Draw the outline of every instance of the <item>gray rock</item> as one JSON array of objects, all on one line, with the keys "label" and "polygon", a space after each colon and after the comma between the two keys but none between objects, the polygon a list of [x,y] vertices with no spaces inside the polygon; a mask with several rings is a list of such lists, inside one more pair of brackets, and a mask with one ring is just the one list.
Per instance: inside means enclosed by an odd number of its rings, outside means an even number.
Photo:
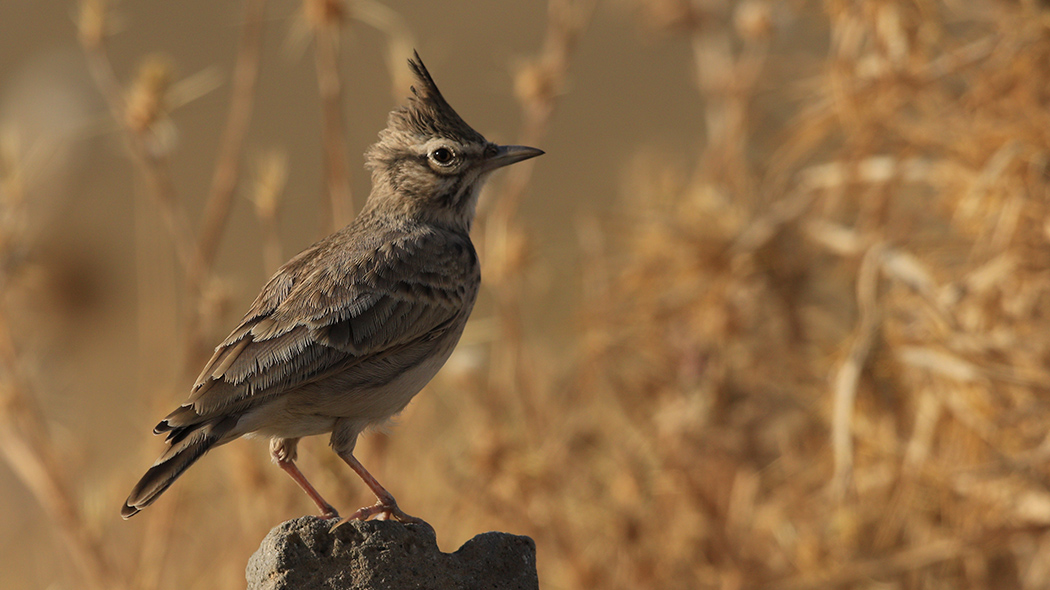
[{"label": "gray rock", "polygon": [[293,590],[403,589],[438,590],[538,590],[534,541],[528,537],[492,532],[477,535],[454,553],[445,554],[437,548],[435,531],[430,526],[386,521],[350,521],[331,531],[332,522],[308,515],[282,524],[272,529],[248,563],[246,574],[249,590]]}]

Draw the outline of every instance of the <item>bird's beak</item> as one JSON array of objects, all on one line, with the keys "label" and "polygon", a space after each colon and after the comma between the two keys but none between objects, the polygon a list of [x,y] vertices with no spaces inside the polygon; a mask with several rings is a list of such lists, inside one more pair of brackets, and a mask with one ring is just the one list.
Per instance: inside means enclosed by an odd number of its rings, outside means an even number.
[{"label": "bird's beak", "polygon": [[483,164],[483,171],[486,172],[538,156],[543,155],[545,152],[539,149],[525,146],[508,145],[506,146],[499,146],[495,154],[487,158]]}]

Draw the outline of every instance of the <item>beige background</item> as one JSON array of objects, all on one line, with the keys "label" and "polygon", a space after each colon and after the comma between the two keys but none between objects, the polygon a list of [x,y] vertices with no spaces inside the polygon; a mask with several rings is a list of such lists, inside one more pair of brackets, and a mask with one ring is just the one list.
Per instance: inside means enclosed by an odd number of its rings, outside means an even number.
[{"label": "beige background", "polygon": [[[452,550],[480,531],[502,530],[534,537],[543,589],[1050,588],[1050,402],[1050,92],[1050,12],[1034,0],[880,0],[846,1],[613,0],[598,2],[575,47],[520,208],[505,231],[491,222],[513,168],[492,178],[475,235],[483,265],[483,295],[449,364],[386,433],[363,436],[358,455],[406,510],[434,524],[442,548]],[[0,589],[82,588],[86,569],[69,556],[97,550],[107,588],[241,588],[245,561],[271,526],[313,510],[307,498],[267,459],[264,442],[240,441],[212,452],[144,513],[124,523],[117,512],[131,485],[162,449],[149,428],[185,396],[202,359],[188,358],[183,333],[197,303],[187,297],[168,233],[83,65],[71,2],[0,1],[0,530]],[[298,1],[268,2],[262,69],[238,197],[222,242],[203,329],[209,345],[224,337],[266,279],[263,232],[252,205],[254,163],[271,149],[287,152],[288,174],[278,226],[284,259],[316,240],[326,227],[315,60]],[[124,1],[115,6],[107,50],[122,84],[129,84],[144,56],[160,51],[175,65],[173,99],[191,97],[163,124],[178,202],[196,228],[210,182],[240,27],[240,2]],[[538,1],[410,2],[390,0],[449,102],[487,138],[510,143],[523,133],[519,67],[542,52],[548,5]],[[359,205],[369,189],[361,156],[405,91],[392,92],[385,35],[353,20],[345,26],[341,56],[353,191]],[[300,464],[317,487],[345,514],[373,499],[317,436],[301,446]],[[39,482],[56,480],[72,511],[58,519]],[[39,473],[25,470],[42,450],[55,454]]]}]

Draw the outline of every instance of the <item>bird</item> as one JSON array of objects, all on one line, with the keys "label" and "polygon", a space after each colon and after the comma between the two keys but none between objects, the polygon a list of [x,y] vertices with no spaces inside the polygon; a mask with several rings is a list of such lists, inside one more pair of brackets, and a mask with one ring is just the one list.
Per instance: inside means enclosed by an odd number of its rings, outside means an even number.
[{"label": "bird", "polygon": [[153,434],[166,434],[165,451],[134,486],[120,513],[127,520],[151,504],[209,450],[245,436],[268,438],[271,457],[317,505],[323,519],[340,518],[337,510],[321,496],[296,465],[298,441],[304,437],[330,433],[330,446],[374,493],[378,501],[339,521],[377,519],[423,522],[401,510],[394,498],[353,455],[359,434],[396,416],[444,365],[458,342],[478,294],[481,279],[479,258],[469,236],[481,188],[494,170],[544,154],[543,150],[525,146],[494,144],[468,125],[445,100],[417,52],[407,61],[416,81],[406,102],[391,112],[377,142],[364,153],[373,184],[363,209],[349,225],[315,243],[280,267],[263,288],[239,324],[216,349],[192,387],[189,398],[157,424]]}]

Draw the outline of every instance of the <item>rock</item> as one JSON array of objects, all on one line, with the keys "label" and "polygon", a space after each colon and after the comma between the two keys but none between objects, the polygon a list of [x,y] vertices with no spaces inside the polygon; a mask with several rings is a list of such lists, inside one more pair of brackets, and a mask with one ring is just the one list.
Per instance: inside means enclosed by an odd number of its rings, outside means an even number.
[{"label": "rock", "polygon": [[381,589],[462,590],[485,589],[538,590],[534,541],[529,537],[493,532],[477,535],[451,555],[439,551],[434,530],[428,526],[387,521],[349,521],[330,532],[332,522],[308,515],[282,524],[272,529],[248,563],[246,574],[249,590],[377,590]]}]

